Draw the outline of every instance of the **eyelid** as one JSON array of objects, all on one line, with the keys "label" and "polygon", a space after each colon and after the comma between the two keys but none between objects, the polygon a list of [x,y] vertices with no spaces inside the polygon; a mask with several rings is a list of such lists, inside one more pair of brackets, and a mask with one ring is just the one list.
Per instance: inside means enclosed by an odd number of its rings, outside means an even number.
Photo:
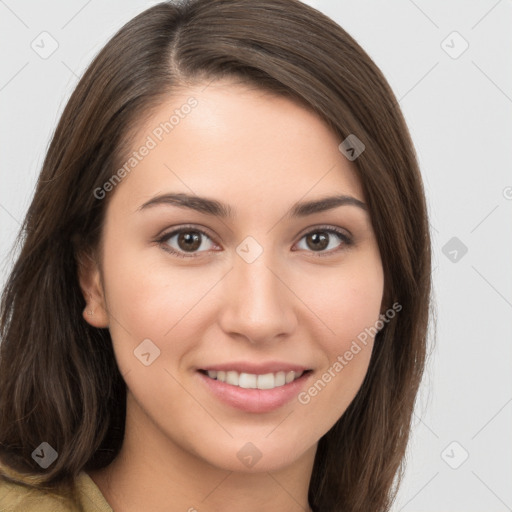
[{"label": "eyelid", "polygon": [[325,224],[324,225],[320,224],[313,224],[302,231],[298,236],[301,238],[306,235],[312,232],[324,230],[325,231],[333,231],[337,233],[341,234],[351,239],[354,238],[352,234],[348,229],[333,225]]},{"label": "eyelid", "polygon": [[215,237],[210,230],[206,227],[199,224],[178,224],[178,225],[167,227],[160,232],[154,239],[158,239],[164,237],[168,237],[182,231],[190,230],[191,231],[197,231],[202,233],[209,237],[209,238],[214,239]]}]

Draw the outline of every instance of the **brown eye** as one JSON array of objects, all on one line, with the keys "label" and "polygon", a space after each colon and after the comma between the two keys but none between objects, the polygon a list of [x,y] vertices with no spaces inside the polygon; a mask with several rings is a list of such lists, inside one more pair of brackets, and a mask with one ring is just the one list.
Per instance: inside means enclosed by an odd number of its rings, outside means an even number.
[{"label": "brown eye", "polygon": [[[181,257],[193,257],[200,256],[202,252],[207,252],[214,245],[212,240],[206,233],[201,230],[189,228],[181,228],[164,235],[158,241],[164,249],[174,255]],[[206,248],[204,246],[206,240]],[[211,247],[207,247],[209,243]],[[204,250],[197,250],[200,248]]]},{"label": "brown eye", "polygon": [[[310,252],[318,253],[317,256],[326,256],[340,251],[352,245],[353,241],[351,237],[340,230],[336,228],[319,228],[304,235],[301,240],[305,239],[305,247],[298,247]],[[336,245],[336,238],[338,239],[338,243]]]},{"label": "brown eye", "polygon": [[306,242],[309,248],[313,250],[323,250],[328,246],[329,242],[329,236],[324,232],[317,232],[310,234],[306,235]]},{"label": "brown eye", "polygon": [[187,251],[193,251],[200,247],[201,243],[201,235],[197,232],[189,231],[187,232],[181,232],[178,236],[177,242],[180,249]]}]

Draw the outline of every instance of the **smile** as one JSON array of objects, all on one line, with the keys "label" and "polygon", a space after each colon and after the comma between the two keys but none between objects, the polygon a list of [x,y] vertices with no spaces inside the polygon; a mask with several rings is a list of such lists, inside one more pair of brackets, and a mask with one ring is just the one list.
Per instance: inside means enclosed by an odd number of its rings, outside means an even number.
[{"label": "smile", "polygon": [[[293,400],[304,388],[314,375],[313,370],[295,365],[284,364],[276,362],[272,364],[258,365],[247,363],[227,364],[219,365],[215,368],[203,368],[196,371],[199,380],[210,395],[225,405],[249,413],[266,413],[277,410]],[[233,366],[238,366],[238,370],[233,370]]]},{"label": "smile", "polygon": [[260,375],[242,372],[238,372],[234,370],[222,371],[211,370],[207,371],[203,370],[202,372],[208,375],[209,378],[234,386],[246,389],[255,389],[266,390],[281,387],[286,385],[301,377],[305,371],[296,372],[292,371],[285,372],[281,371],[274,373],[258,374]]}]

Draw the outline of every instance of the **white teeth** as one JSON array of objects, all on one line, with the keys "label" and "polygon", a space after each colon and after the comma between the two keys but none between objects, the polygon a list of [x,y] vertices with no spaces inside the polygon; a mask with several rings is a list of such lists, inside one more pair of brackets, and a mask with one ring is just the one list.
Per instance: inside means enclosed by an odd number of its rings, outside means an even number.
[{"label": "white teeth", "polygon": [[239,377],[239,379],[238,386],[247,389],[253,389],[258,387],[257,385],[257,381],[258,377],[257,376],[253,374],[241,373]]},{"label": "white teeth", "polygon": [[283,386],[286,382],[285,378],[285,374],[282,370],[281,372],[277,372],[275,375],[275,386]]},{"label": "white teeth", "polygon": [[274,373],[270,373],[268,374],[259,375],[257,379],[257,385],[258,389],[273,389],[275,386],[275,382]]},{"label": "white teeth", "polygon": [[298,372],[290,371],[286,373],[282,371],[275,373],[271,373],[260,375],[245,373],[239,373],[236,371],[214,371],[207,371],[209,377],[226,383],[232,385],[247,389],[260,389],[265,390],[283,386],[293,381],[301,376],[305,372]]},{"label": "white teeth", "polygon": [[239,382],[239,376],[238,372],[234,371],[227,371],[226,373],[226,377],[225,382],[228,384],[235,385],[233,386],[238,386]]}]

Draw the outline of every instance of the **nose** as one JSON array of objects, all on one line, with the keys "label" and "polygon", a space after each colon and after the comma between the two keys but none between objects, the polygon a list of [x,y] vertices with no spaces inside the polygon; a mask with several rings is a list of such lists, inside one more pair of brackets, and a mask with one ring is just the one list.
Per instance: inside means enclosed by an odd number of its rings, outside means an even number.
[{"label": "nose", "polygon": [[295,330],[297,323],[295,308],[296,298],[286,282],[286,276],[267,255],[265,251],[254,261],[250,264],[236,256],[234,266],[225,278],[222,307],[219,319],[220,325],[224,332],[230,336],[244,338],[253,344],[259,344],[272,343],[289,336]]}]

